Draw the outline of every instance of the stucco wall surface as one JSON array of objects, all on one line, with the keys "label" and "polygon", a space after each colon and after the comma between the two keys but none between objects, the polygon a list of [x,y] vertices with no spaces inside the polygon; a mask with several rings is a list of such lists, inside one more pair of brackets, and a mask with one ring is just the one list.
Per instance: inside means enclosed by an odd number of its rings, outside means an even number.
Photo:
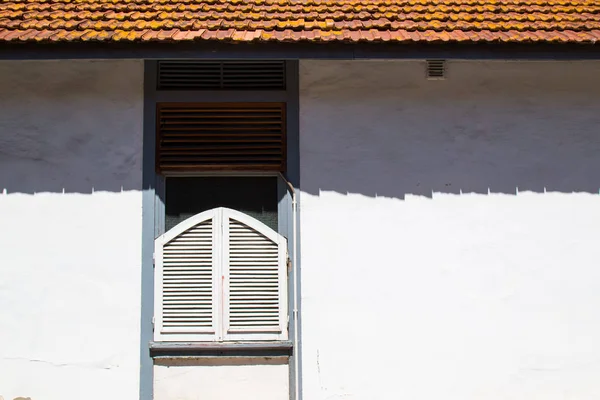
[{"label": "stucco wall surface", "polygon": [[600,62],[454,62],[448,64],[448,80],[426,81],[423,62],[302,61],[300,70],[302,326],[303,399],[372,399],[409,398],[413,400],[552,399],[597,399],[600,395],[600,315],[597,308],[600,303],[600,196],[600,96]]},{"label": "stucco wall surface", "polygon": [[172,360],[164,362],[158,361],[154,368],[154,400],[212,400],[235,399],[262,400],[284,400],[289,399],[288,369],[287,360],[269,359],[265,360],[257,359],[238,360],[232,359],[222,359],[218,360],[199,360],[182,361]]},{"label": "stucco wall surface", "polygon": [[141,156],[143,89],[143,64],[139,61],[56,61],[50,62],[0,62],[0,229],[0,379],[0,395],[6,400],[27,396],[33,400],[134,399],[139,397],[141,236]]}]

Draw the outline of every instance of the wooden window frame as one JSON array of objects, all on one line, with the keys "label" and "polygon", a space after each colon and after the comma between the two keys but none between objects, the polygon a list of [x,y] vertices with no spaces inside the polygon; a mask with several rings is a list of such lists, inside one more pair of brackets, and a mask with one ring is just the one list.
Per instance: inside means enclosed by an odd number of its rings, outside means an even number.
[{"label": "wooden window frame", "polygon": [[[278,218],[278,231],[289,238],[300,229],[293,224],[292,197],[286,184],[288,180],[298,192],[300,183],[299,140],[299,60],[290,59],[286,61],[286,90],[245,91],[233,90],[200,90],[196,91],[184,90],[159,90],[156,86],[158,60],[145,60],[144,65],[144,86],[143,197],[144,216],[143,220],[142,261],[142,313],[141,348],[142,388],[149,394],[152,390],[152,358],[192,356],[209,357],[235,356],[260,357],[294,357],[292,341],[285,341],[262,343],[232,343],[206,342],[200,345],[174,342],[169,343],[153,342],[154,288],[154,265],[153,260],[154,240],[165,232],[164,214],[165,210],[165,175],[156,173],[155,167],[156,123],[156,103],[191,102],[286,102],[286,125],[287,165],[283,180],[281,172],[255,171],[207,171],[200,173],[185,173],[171,174],[167,176],[211,176],[215,175],[246,176],[277,176],[280,196]],[[293,339],[295,321],[291,313],[291,294],[288,298],[289,340]],[[288,293],[293,293],[299,285],[290,275],[288,279]],[[288,239],[288,251],[291,257],[294,251]],[[293,388],[294,376],[290,371],[292,383]],[[300,258],[296,268],[300,270]]]}]

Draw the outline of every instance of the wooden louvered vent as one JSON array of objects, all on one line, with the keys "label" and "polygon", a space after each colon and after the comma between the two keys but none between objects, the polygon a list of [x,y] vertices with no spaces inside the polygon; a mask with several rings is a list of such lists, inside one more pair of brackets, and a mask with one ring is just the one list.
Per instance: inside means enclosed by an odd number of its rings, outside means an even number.
[{"label": "wooden louvered vent", "polygon": [[212,341],[287,340],[287,239],[262,223],[247,215],[228,208],[217,208],[196,215],[182,222],[155,240],[156,321],[155,341]]},{"label": "wooden louvered vent", "polygon": [[157,171],[161,173],[194,172],[217,170],[276,171],[284,171],[286,163],[285,103],[164,103],[158,105],[157,114],[158,118]]},{"label": "wooden louvered vent", "polygon": [[170,60],[158,62],[158,79],[157,86],[158,90],[285,90],[286,86],[285,61],[214,61]]}]

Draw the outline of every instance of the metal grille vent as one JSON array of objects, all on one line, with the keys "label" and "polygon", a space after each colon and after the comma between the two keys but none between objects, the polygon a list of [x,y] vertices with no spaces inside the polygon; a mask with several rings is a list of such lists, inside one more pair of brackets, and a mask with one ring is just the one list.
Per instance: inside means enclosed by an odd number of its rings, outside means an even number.
[{"label": "metal grille vent", "polygon": [[217,170],[284,171],[286,163],[285,103],[169,103],[158,105],[157,170],[162,173],[177,172],[193,172]]},{"label": "metal grille vent", "polygon": [[158,90],[286,90],[285,61],[182,61],[158,61],[158,79],[157,86]]},{"label": "metal grille vent", "polygon": [[427,60],[427,79],[445,79],[446,75],[446,64],[445,60]]}]

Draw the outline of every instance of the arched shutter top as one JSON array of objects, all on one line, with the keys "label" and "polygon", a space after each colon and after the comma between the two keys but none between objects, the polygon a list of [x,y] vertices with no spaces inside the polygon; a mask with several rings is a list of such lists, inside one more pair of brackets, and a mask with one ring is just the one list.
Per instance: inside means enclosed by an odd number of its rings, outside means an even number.
[{"label": "arched shutter top", "polygon": [[220,208],[222,211],[223,217],[231,218],[236,220],[242,223],[255,230],[266,237],[270,240],[276,243],[280,243],[287,239],[262,222],[243,213],[229,208]]},{"label": "arched shutter top", "polygon": [[182,233],[195,226],[196,225],[212,218],[219,218],[220,215],[226,215],[239,221],[256,230],[274,242],[279,243],[283,240],[286,241],[285,237],[281,235],[265,224],[239,211],[224,207],[219,207],[195,215],[181,222],[165,233],[157,238],[156,241],[161,241],[162,243],[166,243],[172,240]]},{"label": "arched shutter top", "polygon": [[215,208],[217,209],[213,209],[199,213],[181,222],[165,233],[157,238],[155,242],[160,242],[164,244],[169,242],[188,230],[197,225],[208,220],[216,218],[219,212],[220,208]]}]

